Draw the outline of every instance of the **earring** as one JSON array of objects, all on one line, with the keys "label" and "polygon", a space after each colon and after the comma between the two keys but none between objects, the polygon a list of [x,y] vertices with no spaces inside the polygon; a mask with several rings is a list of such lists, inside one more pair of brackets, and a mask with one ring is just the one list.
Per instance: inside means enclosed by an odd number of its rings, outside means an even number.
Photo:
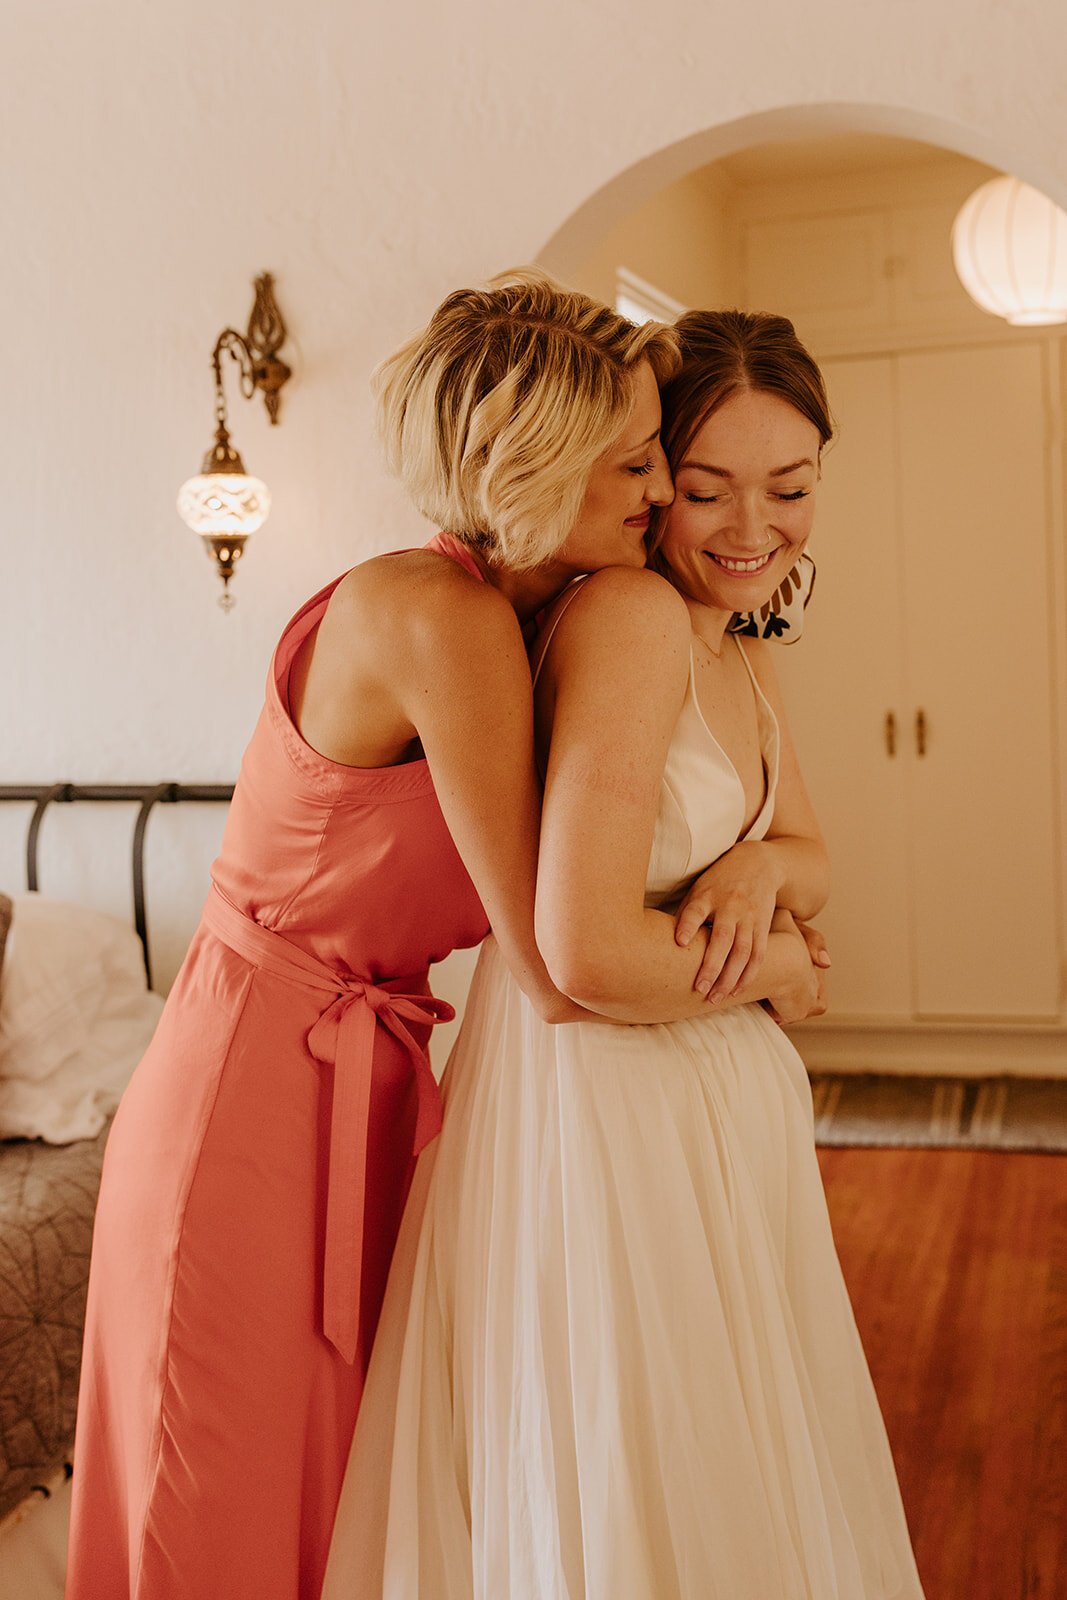
[{"label": "earring", "polygon": [[816,569],[814,559],[805,552],[800,557],[767,602],[757,612],[735,613],[728,626],[728,631],[737,634],[779,641],[784,644],[791,644],[799,638],[803,629],[804,614],[814,588]]}]

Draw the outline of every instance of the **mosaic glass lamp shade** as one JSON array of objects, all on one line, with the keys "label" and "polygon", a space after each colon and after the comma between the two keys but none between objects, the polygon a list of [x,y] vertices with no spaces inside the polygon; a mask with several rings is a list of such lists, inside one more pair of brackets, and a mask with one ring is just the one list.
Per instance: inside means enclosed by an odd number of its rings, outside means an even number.
[{"label": "mosaic glass lamp shade", "polygon": [[235,603],[228,586],[248,536],[262,527],[269,513],[271,501],[268,487],[262,480],[246,473],[241,456],[231,444],[224,422],[220,417],[214,445],[203,458],[201,473],[185,482],[179,491],[177,502],[178,511],[184,522],[203,539],[206,552],[215,563],[223,584],[219,605],[228,612]]},{"label": "mosaic glass lamp shade", "polygon": [[270,491],[262,480],[248,474],[211,472],[197,475],[183,483],[178,496],[178,510],[183,520],[194,533],[209,536],[246,536],[259,530],[265,522],[270,510]]}]

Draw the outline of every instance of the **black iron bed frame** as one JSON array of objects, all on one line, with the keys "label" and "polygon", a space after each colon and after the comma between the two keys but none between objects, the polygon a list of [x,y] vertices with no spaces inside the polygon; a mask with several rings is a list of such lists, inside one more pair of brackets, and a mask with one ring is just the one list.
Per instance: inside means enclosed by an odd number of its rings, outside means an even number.
[{"label": "black iron bed frame", "polygon": [[167,782],[150,785],[124,784],[79,785],[63,782],[49,785],[0,785],[0,802],[17,802],[33,804],[26,840],[26,883],[31,892],[39,887],[38,844],[40,829],[47,808],[54,803],[132,803],[138,806],[132,837],[132,876],[135,926],[142,945],[146,977],[150,989],[152,983],[144,884],[144,839],[149,816],[157,804],[229,802],[233,793],[233,785],[188,784]]}]

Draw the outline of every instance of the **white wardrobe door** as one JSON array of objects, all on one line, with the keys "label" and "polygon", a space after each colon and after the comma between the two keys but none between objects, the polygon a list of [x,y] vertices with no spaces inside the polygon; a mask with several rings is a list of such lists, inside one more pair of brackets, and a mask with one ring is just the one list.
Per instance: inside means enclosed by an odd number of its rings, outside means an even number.
[{"label": "white wardrobe door", "polygon": [[[908,736],[913,818],[916,1001],[920,1016],[1055,1017],[1059,1008],[1054,806],[1054,743],[1050,635],[1047,429],[1042,349],[1036,344],[1009,345],[898,357],[901,514],[907,576],[907,662],[913,698]],[[917,751],[914,718],[920,709],[925,717],[926,754]]]},{"label": "white wardrobe door", "polygon": [[899,722],[906,709],[900,680],[901,602],[895,495],[896,463],[892,369],[888,358],[831,361],[823,365],[840,434],[824,459],[811,548],[817,563],[817,577],[801,641],[775,652],[803,772],[829,846],[832,869],[832,899],[819,921],[827,936],[833,962],[829,985],[830,1015],[911,1016],[906,824],[900,757],[887,754],[885,722],[891,711]]}]

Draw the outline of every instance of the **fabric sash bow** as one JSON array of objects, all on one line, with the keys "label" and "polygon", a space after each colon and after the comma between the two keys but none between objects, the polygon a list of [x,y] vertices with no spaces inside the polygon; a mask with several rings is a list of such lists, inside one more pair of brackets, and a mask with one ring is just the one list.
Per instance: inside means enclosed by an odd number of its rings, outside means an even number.
[{"label": "fabric sash bow", "polygon": [[355,1360],[359,1335],[361,1275],[364,1244],[369,1119],[377,1028],[387,1029],[408,1050],[415,1076],[418,1107],[411,1155],[416,1156],[441,1130],[440,1094],[426,1052],[404,1023],[431,1024],[454,1020],[454,1007],[432,995],[402,992],[412,977],[372,981],[329,967],[272,930],[254,922],[212,888],[203,918],[215,936],[254,966],[296,986],[333,996],[307,1035],[307,1046],[315,1059],[334,1070],[323,1274],[323,1333],[349,1364]]}]

